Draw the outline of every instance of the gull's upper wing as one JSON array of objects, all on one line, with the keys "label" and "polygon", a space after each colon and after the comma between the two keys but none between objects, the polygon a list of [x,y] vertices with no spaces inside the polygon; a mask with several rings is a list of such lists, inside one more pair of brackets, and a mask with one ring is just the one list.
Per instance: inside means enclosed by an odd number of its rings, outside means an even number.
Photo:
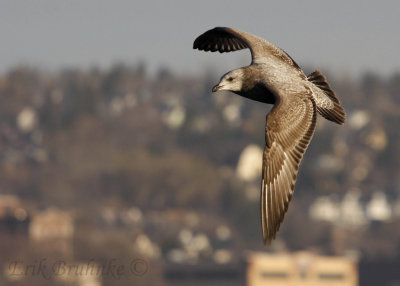
[{"label": "gull's upper wing", "polygon": [[240,50],[249,48],[251,52],[253,62],[266,57],[273,56],[278,58],[290,65],[300,69],[298,65],[294,61],[287,53],[265,40],[252,34],[226,27],[217,27],[207,31],[195,39],[193,47],[195,49],[214,52],[219,51],[220,53]]},{"label": "gull's upper wing", "polygon": [[274,239],[277,232],[286,212],[293,193],[299,165],[302,158],[315,130],[316,122],[316,106],[310,90],[310,95],[293,95],[280,97],[276,104],[268,115],[266,123],[266,145],[263,156],[262,179],[261,208],[262,228],[264,244]]},{"label": "gull's upper wing", "polygon": [[205,51],[209,51],[213,52],[218,51],[221,53],[235,51],[248,48],[251,50],[251,39],[250,39],[235,29],[222,27],[216,27],[216,28],[209,30],[196,38],[193,45],[193,48]]}]

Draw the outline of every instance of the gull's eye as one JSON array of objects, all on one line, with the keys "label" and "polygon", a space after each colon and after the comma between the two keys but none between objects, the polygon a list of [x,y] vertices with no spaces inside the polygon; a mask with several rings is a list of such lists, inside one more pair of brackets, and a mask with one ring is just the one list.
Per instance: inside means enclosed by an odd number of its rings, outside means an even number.
[{"label": "gull's eye", "polygon": [[233,77],[230,77],[226,79],[229,81],[233,81]]}]

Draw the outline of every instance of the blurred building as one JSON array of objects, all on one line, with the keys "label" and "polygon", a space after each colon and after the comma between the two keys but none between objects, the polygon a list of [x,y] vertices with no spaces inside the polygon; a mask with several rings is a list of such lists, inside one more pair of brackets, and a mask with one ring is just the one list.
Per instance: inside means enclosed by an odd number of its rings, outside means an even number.
[{"label": "blurred building", "polygon": [[342,256],[321,256],[310,252],[282,253],[273,254],[262,252],[253,252],[244,257],[241,262],[225,264],[210,264],[206,263],[193,265],[187,264],[170,264],[165,267],[164,276],[166,285],[231,285],[262,286],[267,285],[271,286],[278,285],[300,286],[304,285],[311,286],[323,285],[342,286],[353,286],[358,285],[358,272],[357,263],[352,259]]},{"label": "blurred building", "polygon": [[237,176],[244,181],[252,181],[259,178],[261,173],[262,165],[262,158],[263,150],[259,146],[254,144],[250,144],[244,149],[240,155],[236,171]]},{"label": "blurred building", "polygon": [[101,286],[102,284],[102,271],[102,266],[97,264],[92,261],[87,261],[83,262],[72,262],[68,264],[63,265],[63,270],[56,272],[56,279],[66,285],[87,286]]},{"label": "blurred building", "polygon": [[297,252],[299,253],[278,254],[256,253],[250,254],[247,259],[246,286],[279,285],[305,285],[309,286],[324,285],[353,286],[358,285],[358,272],[356,263],[350,259],[345,257],[338,257],[322,256],[307,252]]},{"label": "blurred building", "polygon": [[333,196],[320,196],[312,203],[309,209],[309,214],[312,219],[318,221],[325,221],[335,225],[353,229],[358,229],[372,222],[387,222],[400,213],[400,201],[390,202],[383,191],[377,191],[373,193],[371,199],[367,202],[361,202],[361,193],[359,189],[351,189],[346,193],[341,202],[340,202]]},{"label": "blurred building", "polygon": [[387,221],[391,218],[392,214],[391,208],[389,204],[386,196],[384,192],[379,191],[374,193],[369,203],[367,204],[366,209],[366,214],[369,220],[374,221]]},{"label": "blurred building", "polygon": [[328,196],[319,196],[315,201],[310,207],[309,212],[310,217],[314,220],[324,221],[332,223],[334,223],[338,221],[340,217],[340,212],[339,203],[332,198]]},{"label": "blurred building", "polygon": [[341,213],[341,217],[340,222],[343,226],[350,228],[355,229],[359,228],[367,224],[368,222],[366,218],[364,210],[360,200],[361,195],[361,191],[355,188],[351,190],[346,193],[340,206]]},{"label": "blurred building", "polygon": [[71,258],[73,251],[73,240],[74,228],[73,217],[68,213],[55,208],[51,208],[38,213],[33,216],[29,229],[29,234],[30,238],[34,244],[40,245],[42,250],[55,255],[59,255],[64,258]]}]

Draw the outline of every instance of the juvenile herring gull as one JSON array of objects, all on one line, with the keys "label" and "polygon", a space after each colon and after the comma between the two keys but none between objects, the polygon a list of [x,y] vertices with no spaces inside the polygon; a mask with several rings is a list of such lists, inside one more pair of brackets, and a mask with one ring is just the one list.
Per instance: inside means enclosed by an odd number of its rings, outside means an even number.
[{"label": "juvenile herring gull", "polygon": [[306,76],[294,60],[284,51],[265,40],[254,35],[231,28],[223,27],[216,27],[197,37],[193,45],[194,49],[222,53],[250,48],[252,59],[251,65],[233,70],[222,76],[218,84],[213,87],[211,91],[227,90],[247,98],[264,103],[273,104],[273,107],[266,117],[265,139],[266,143],[263,155],[262,166],[261,209],[261,221],[264,244],[269,243],[274,239],[286,212],[293,193],[300,162],[313,135],[316,125],[317,112],[327,119],[339,124],[345,124],[345,112],[335,94],[331,89],[325,77],[318,70]]}]

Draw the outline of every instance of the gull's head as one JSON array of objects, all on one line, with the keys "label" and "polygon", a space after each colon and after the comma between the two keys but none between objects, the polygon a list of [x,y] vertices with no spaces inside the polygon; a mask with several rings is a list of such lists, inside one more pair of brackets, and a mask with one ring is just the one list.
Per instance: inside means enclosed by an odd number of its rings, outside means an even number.
[{"label": "gull's head", "polygon": [[212,88],[212,91],[215,92],[220,90],[224,90],[233,92],[238,93],[242,90],[244,73],[242,69],[238,69],[229,72],[222,76],[219,83]]}]

